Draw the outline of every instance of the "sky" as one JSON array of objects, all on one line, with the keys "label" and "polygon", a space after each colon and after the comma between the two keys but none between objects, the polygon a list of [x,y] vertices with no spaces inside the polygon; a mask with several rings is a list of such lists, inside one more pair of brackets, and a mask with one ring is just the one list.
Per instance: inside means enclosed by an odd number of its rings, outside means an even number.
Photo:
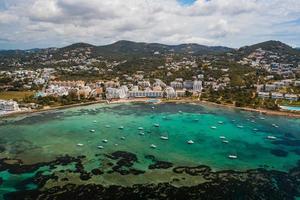
[{"label": "sky", "polygon": [[279,40],[294,47],[300,47],[300,0],[0,0],[0,49],[23,49],[53,47],[60,47],[79,42],[84,42],[99,45],[109,44],[119,40],[128,40],[140,42],[154,42],[167,44],[196,43],[207,45],[221,45],[235,48],[269,40]]}]

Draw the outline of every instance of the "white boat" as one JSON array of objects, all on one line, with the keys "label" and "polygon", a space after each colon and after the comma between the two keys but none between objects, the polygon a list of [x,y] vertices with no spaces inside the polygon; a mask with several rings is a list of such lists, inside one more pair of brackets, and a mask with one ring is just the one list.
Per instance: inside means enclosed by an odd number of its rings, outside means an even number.
[{"label": "white boat", "polygon": [[267,136],[267,139],[274,140],[278,138],[274,136]]},{"label": "white boat", "polygon": [[161,136],[160,139],[164,140],[168,140],[168,137],[166,136]]},{"label": "white boat", "polygon": [[215,126],[211,126],[211,129],[216,129],[218,127]]},{"label": "white boat", "polygon": [[93,123],[97,123],[96,119],[95,121],[94,119]]},{"label": "white boat", "polygon": [[104,126],[107,128],[108,128],[112,127],[109,125]]},{"label": "white boat", "polygon": [[160,125],[156,123],[157,124],[154,124],[155,127],[159,127]]},{"label": "white boat", "polygon": [[118,144],[113,144],[116,146],[118,146]]},{"label": "white boat", "polygon": [[273,127],[278,128],[279,126],[275,124],[272,124]]},{"label": "white boat", "polygon": [[223,121],[218,121],[219,124],[223,124]]},{"label": "white boat", "polygon": [[229,155],[228,158],[231,159],[237,159],[237,156],[235,155]]},{"label": "white boat", "polygon": [[76,145],[81,147],[85,145],[84,144],[80,143],[79,143]]},{"label": "white boat", "polygon": [[227,140],[221,140],[223,141],[221,142],[226,144],[230,142]]},{"label": "white boat", "polygon": [[265,120],[265,118],[264,117],[260,117],[261,120]]},{"label": "white boat", "polygon": [[187,143],[190,144],[194,144],[194,141],[192,140],[188,140]]},{"label": "white boat", "polygon": [[177,112],[182,113],[181,109],[180,111]]},{"label": "white boat", "polygon": [[99,149],[103,149],[104,147],[100,145],[96,147]]},{"label": "white boat", "polygon": [[122,126],[120,126],[119,129],[124,129],[124,127]]},{"label": "white boat", "polygon": [[89,131],[93,133],[96,131],[93,129],[91,130]]},{"label": "white boat", "polygon": [[155,109],[155,107],[152,107],[152,109]]},{"label": "white boat", "polygon": [[142,136],[146,134],[143,132],[139,132],[139,135],[143,135]]},{"label": "white boat", "polygon": [[258,129],[254,128],[253,131],[258,131]]},{"label": "white boat", "polygon": [[239,128],[244,128],[244,126],[240,125],[236,126]]},{"label": "white boat", "polygon": [[154,149],[158,147],[157,146],[153,144],[151,144],[150,147]]},{"label": "white boat", "polygon": [[221,136],[218,138],[222,139],[226,139],[226,137],[225,136]]},{"label": "white boat", "polygon": [[143,127],[139,127],[138,130],[143,130]]},{"label": "white boat", "polygon": [[126,139],[123,135],[121,138],[121,140],[125,140]]},{"label": "white boat", "polygon": [[109,141],[107,139],[103,139],[102,141],[103,143],[107,143]]}]

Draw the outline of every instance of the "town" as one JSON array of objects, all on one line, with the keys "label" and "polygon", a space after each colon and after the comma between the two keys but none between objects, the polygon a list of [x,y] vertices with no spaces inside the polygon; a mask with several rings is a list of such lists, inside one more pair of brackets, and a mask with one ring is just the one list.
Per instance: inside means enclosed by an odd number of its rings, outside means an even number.
[{"label": "town", "polygon": [[[148,56],[137,58],[130,62],[125,57],[110,59],[100,56],[94,56],[93,48],[82,45],[80,47],[76,46],[65,50],[61,56],[57,56],[57,49],[50,49],[45,53],[34,54],[34,60],[20,62],[15,59],[4,58],[1,64],[6,66],[0,73],[0,92],[6,97],[0,101],[0,112],[3,114],[36,110],[51,107],[99,101],[109,102],[119,100],[146,99],[153,98],[165,101],[172,100],[192,99],[196,101],[206,101],[221,104],[231,104],[237,107],[246,107],[279,110],[281,105],[299,105],[300,83],[300,59],[279,52],[257,48],[241,57],[242,47],[239,52],[226,52],[219,54],[194,55],[190,53],[181,55],[177,53],[154,51]],[[9,98],[10,92],[23,94],[24,90],[27,93],[19,98]],[[141,67],[129,67],[141,62],[142,59]],[[37,65],[36,59],[40,67],[31,67]]]}]

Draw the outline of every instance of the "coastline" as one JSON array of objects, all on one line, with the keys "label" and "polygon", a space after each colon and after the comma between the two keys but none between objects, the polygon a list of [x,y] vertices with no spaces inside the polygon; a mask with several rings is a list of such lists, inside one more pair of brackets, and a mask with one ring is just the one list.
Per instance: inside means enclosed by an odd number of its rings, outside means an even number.
[{"label": "coastline", "polygon": [[[235,109],[243,111],[260,113],[262,114],[274,116],[280,116],[294,118],[300,118],[300,112],[285,111],[281,110],[275,111],[264,109],[259,109],[261,108],[256,109],[247,107],[237,107],[233,105],[229,104],[218,104],[213,102],[196,100],[192,99],[155,99],[159,101],[158,102],[154,104],[173,103],[192,103],[202,105],[214,106],[219,107],[231,109]],[[69,108],[84,106],[96,104],[105,103],[108,101],[106,100],[97,100],[99,101],[88,102],[68,105],[52,107],[49,107],[38,110],[34,110],[17,112],[5,114],[0,116],[0,119],[3,118],[13,117],[26,114],[37,113],[41,113],[53,110],[61,110]],[[128,103],[147,103],[147,101],[152,100],[149,98],[137,98],[133,99],[125,99],[113,100],[109,102],[109,104]]]}]

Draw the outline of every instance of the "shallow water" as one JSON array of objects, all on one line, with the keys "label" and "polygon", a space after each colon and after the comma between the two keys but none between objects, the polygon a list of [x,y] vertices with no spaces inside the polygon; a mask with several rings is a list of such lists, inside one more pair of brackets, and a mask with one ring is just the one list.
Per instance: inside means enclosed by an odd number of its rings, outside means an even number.
[{"label": "shallow water", "polygon": [[[297,165],[298,160],[300,160],[300,120],[291,118],[267,116],[254,113],[208,106],[185,104],[162,104],[158,105],[146,104],[99,104],[82,107],[72,108],[64,110],[54,111],[7,119],[0,122],[0,145],[3,150],[0,154],[1,158],[21,159],[24,164],[34,164],[44,162],[49,162],[60,156],[66,155],[75,156],[82,155],[86,156],[83,166],[87,172],[104,163],[98,158],[105,158],[104,154],[110,154],[116,151],[124,151],[134,153],[139,160],[133,164],[135,169],[148,171],[149,159],[145,158],[146,155],[154,155],[156,159],[170,162],[177,166],[188,166],[207,165],[215,171],[226,170],[233,170],[242,171],[259,168],[272,169],[286,172]],[[11,191],[35,188],[32,184],[20,187],[21,182],[37,172],[27,173],[15,176],[4,171],[0,173],[3,180],[3,184],[0,189],[0,193],[4,194]],[[108,184],[121,179],[100,180]],[[229,143],[223,143],[219,136],[225,136]],[[228,159],[228,155],[237,155],[237,160]],[[160,136],[167,136],[169,140],[161,140]],[[187,140],[193,140],[195,144],[187,144]],[[274,140],[267,139],[267,136],[275,136]],[[150,148],[151,144],[157,145],[156,149]],[[47,174],[47,168],[39,170]],[[71,164],[63,168],[72,168]],[[56,172],[63,169],[57,167]],[[97,148],[100,144],[104,149]],[[140,126],[144,130],[137,130]],[[84,146],[77,146],[78,142]],[[119,129],[121,125],[125,129]],[[153,126],[158,123],[159,127]],[[125,136],[125,140],[120,139]],[[105,138],[108,142],[104,143]]]}]

